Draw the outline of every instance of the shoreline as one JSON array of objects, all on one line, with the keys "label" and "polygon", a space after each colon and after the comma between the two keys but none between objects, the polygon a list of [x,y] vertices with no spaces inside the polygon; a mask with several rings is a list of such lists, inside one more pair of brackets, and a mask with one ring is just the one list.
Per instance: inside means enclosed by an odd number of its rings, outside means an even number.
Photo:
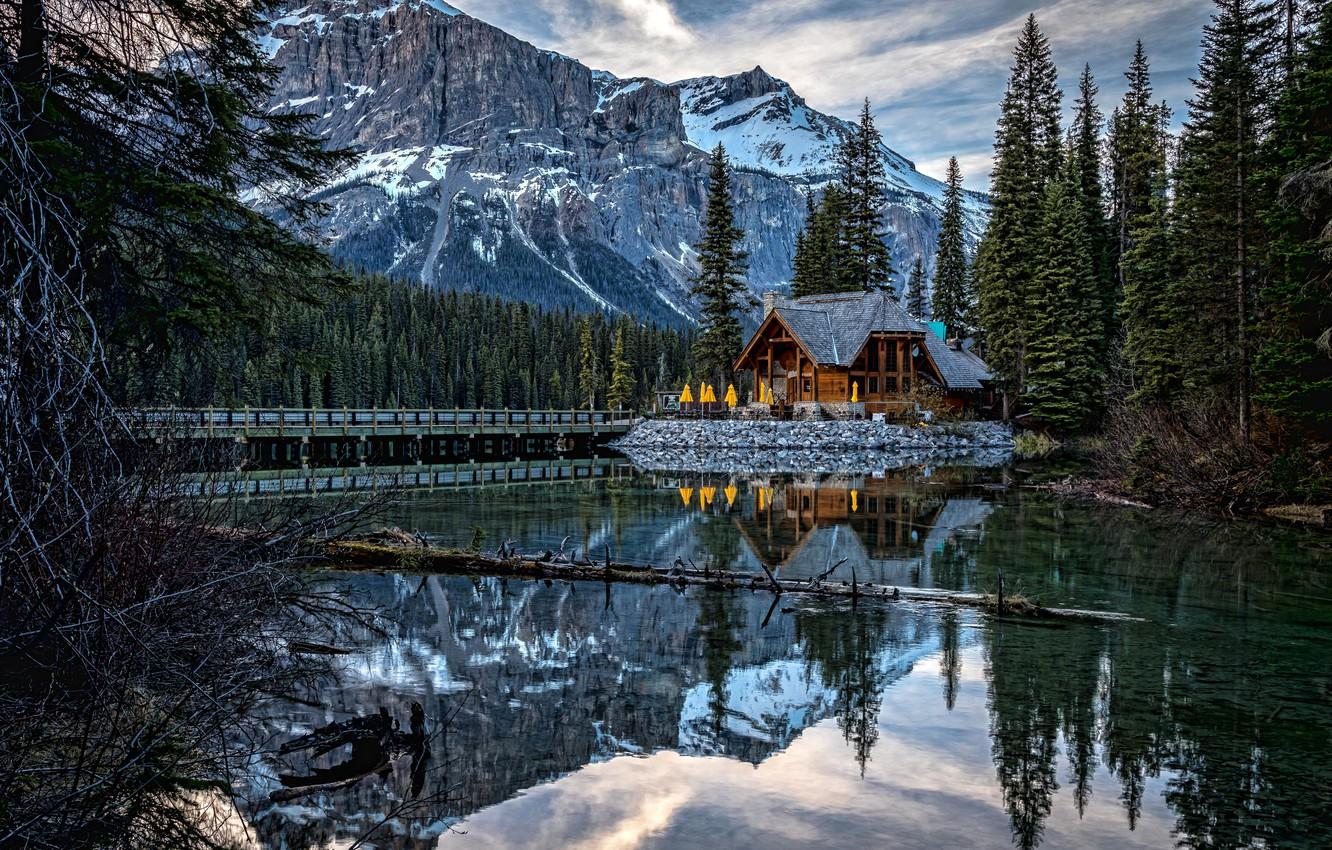
[{"label": "shoreline", "polygon": [[853,472],[936,463],[992,467],[1011,462],[1014,442],[1011,429],[999,422],[950,422],[911,426],[865,420],[821,420],[817,421],[656,419],[640,422],[627,435],[607,445],[623,453],[640,468],[663,471],[752,472],[762,473]]}]

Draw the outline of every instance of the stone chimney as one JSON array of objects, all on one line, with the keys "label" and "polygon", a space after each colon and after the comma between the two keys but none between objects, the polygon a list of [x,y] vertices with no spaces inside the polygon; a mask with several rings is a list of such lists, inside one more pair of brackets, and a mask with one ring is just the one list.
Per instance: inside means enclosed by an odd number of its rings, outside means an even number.
[{"label": "stone chimney", "polygon": [[779,293],[771,290],[763,292],[763,317],[766,319],[769,314],[774,310]]}]

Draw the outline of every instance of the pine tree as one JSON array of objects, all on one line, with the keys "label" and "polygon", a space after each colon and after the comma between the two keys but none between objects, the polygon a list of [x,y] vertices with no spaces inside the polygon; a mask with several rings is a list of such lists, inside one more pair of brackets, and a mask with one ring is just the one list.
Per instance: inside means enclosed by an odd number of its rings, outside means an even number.
[{"label": "pine tree", "polygon": [[578,404],[586,404],[589,410],[594,409],[597,404],[597,394],[601,387],[601,370],[598,363],[597,352],[591,331],[591,318],[584,318],[578,325]]},{"label": "pine tree", "polygon": [[925,288],[925,275],[921,257],[917,254],[908,279],[906,294],[906,304],[907,312],[912,316],[920,320],[926,320],[928,312]]},{"label": "pine tree", "polygon": [[995,145],[995,164],[992,174],[992,213],[976,259],[978,313],[987,359],[1003,398],[1005,419],[1011,415],[1013,402],[1025,386],[1027,371],[1025,357],[1030,335],[1029,321],[1032,313],[1032,283],[1039,276],[1046,185],[1057,176],[1061,160],[1060,95],[1049,46],[1033,15],[1028,18],[1015,49],[1015,61],[1002,104]]},{"label": "pine tree", "polygon": [[1196,97],[1189,103],[1189,118],[1181,139],[1175,212],[1177,235],[1173,243],[1181,254],[1176,262],[1183,275],[1177,290],[1177,315],[1189,318],[1175,330],[1174,341],[1182,356],[1184,388],[1193,392],[1219,393],[1234,401],[1238,429],[1247,439],[1251,425],[1251,324],[1253,320],[1253,290],[1259,271],[1261,233],[1257,213],[1265,204],[1262,185],[1264,137],[1270,127],[1277,38],[1276,21],[1270,4],[1253,0],[1220,0],[1218,11],[1205,29]]},{"label": "pine tree", "polygon": [[549,398],[547,407],[555,408],[557,407],[561,408],[566,406],[565,394],[560,371],[557,368],[551,375],[549,383]]},{"label": "pine tree", "polygon": [[1074,432],[1088,422],[1095,404],[1096,389],[1100,382],[1095,366],[1097,355],[1095,340],[1084,332],[1082,309],[1089,296],[1098,295],[1093,261],[1089,250],[1083,212],[1077,200],[1080,190],[1077,173],[1071,167],[1063,179],[1052,181],[1045,191],[1039,272],[1029,305],[1032,334],[1027,351],[1028,376],[1022,400],[1033,417],[1061,432]]},{"label": "pine tree", "polygon": [[837,151],[841,187],[845,201],[846,257],[841,270],[841,288],[851,291],[887,288],[895,272],[881,226],[881,209],[886,199],[886,175],[881,155],[882,137],[875,126],[868,99],[865,99],[856,130],[844,138]]},{"label": "pine tree", "polygon": [[620,324],[616,331],[611,357],[611,369],[612,373],[607,398],[607,406],[612,409],[620,409],[633,401],[635,393],[635,381],[630,364],[625,355],[625,338],[624,325]]},{"label": "pine tree", "polygon": [[1104,118],[1096,103],[1097,88],[1089,65],[1085,65],[1080,79],[1069,149],[1069,158],[1076,182],[1077,201],[1084,218],[1084,232],[1094,269],[1095,287],[1081,311],[1085,314],[1084,333],[1094,335],[1099,365],[1104,363],[1119,297],[1113,266],[1113,248],[1102,183],[1101,132]]},{"label": "pine tree", "polygon": [[814,293],[815,282],[819,274],[819,268],[814,254],[815,250],[811,237],[811,232],[815,225],[819,210],[814,201],[813,191],[806,194],[806,214],[805,225],[797,236],[793,261],[793,270],[791,283],[793,296],[798,298]]},{"label": "pine tree", "polygon": [[579,379],[580,403],[586,403],[588,409],[595,409],[597,396],[601,386],[601,378],[598,359],[596,353],[591,318],[586,318],[580,322],[579,339]]},{"label": "pine tree", "polygon": [[844,191],[834,183],[826,188],[810,229],[807,245],[811,258],[811,274],[807,294],[830,293],[846,290],[846,272],[848,255],[846,217],[846,197]]},{"label": "pine tree", "polygon": [[1317,9],[1306,47],[1291,60],[1292,70],[1277,105],[1272,146],[1272,179],[1281,191],[1263,217],[1271,239],[1267,254],[1272,270],[1258,297],[1265,315],[1255,363],[1258,391],[1254,398],[1266,408],[1303,425],[1313,426],[1326,438],[1332,421],[1332,359],[1326,330],[1332,326],[1332,242],[1325,224],[1332,219],[1327,163],[1332,161],[1332,32],[1332,7],[1325,3]]},{"label": "pine tree", "polygon": [[690,291],[701,303],[701,332],[695,344],[695,354],[702,375],[720,385],[724,385],[743,343],[737,311],[752,301],[743,277],[746,270],[746,254],[739,246],[744,234],[735,224],[730,193],[730,179],[724,147],[719,143],[712,155],[709,178],[709,192],[703,238],[697,246],[700,268]]},{"label": "pine tree", "polygon": [[1150,207],[1134,215],[1125,242],[1129,247],[1120,260],[1124,289],[1120,311],[1125,332],[1123,354],[1131,369],[1133,386],[1129,402],[1166,402],[1177,396],[1179,389],[1179,367],[1172,336],[1174,328],[1179,324],[1172,306],[1171,290],[1177,274],[1173,264],[1174,254],[1165,186],[1164,168],[1157,173],[1155,190],[1150,194]]},{"label": "pine tree", "polygon": [[931,312],[934,319],[945,323],[948,337],[961,337],[965,335],[971,298],[968,289],[969,273],[964,234],[962,175],[956,157],[950,157],[946,178],[946,189],[937,251],[931,301]]},{"label": "pine tree", "polygon": [[[1116,258],[1125,255],[1133,246],[1131,235],[1135,218],[1148,212],[1153,203],[1153,194],[1162,184],[1161,176],[1166,166],[1168,137],[1160,131],[1169,121],[1169,113],[1164,104],[1153,104],[1149,64],[1142,42],[1138,41],[1126,77],[1130,83],[1121,103],[1111,115],[1107,140],[1110,180],[1110,207]],[[1117,286],[1121,294],[1127,285],[1123,269],[1119,267]]]}]

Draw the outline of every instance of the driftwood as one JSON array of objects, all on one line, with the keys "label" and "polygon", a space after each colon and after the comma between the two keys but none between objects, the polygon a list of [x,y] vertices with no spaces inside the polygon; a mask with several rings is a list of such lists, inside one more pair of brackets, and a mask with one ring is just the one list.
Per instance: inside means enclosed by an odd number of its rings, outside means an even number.
[{"label": "driftwood", "polygon": [[1057,619],[1126,621],[1136,619],[1121,613],[1061,608],[1045,608],[1020,596],[1006,596],[1001,601],[992,594],[884,585],[854,581],[827,582],[831,570],[811,579],[783,579],[775,577],[765,565],[764,574],[688,568],[679,557],[671,567],[663,567],[610,563],[603,565],[567,561],[547,550],[534,555],[503,559],[458,549],[401,547],[376,541],[340,541],[327,544],[322,552],[333,565],[342,569],[390,569],[407,567],[418,572],[524,578],[612,582],[770,591],[776,594],[801,594],[835,598],[872,599],[888,602],[906,601],[1001,611],[1004,615]]}]

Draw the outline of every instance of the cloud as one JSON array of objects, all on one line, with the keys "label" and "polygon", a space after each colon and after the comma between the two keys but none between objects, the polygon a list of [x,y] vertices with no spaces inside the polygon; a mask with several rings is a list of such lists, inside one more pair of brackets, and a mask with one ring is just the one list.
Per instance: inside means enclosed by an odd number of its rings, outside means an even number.
[{"label": "cloud", "polygon": [[1180,115],[1190,88],[1188,77],[1197,64],[1200,31],[1213,5],[1207,0],[997,0],[980,4],[966,0],[795,0],[720,3],[716,0],[489,0],[460,0],[468,11],[516,34],[622,76],[647,76],[667,81],[702,75],[733,73],[759,65],[788,82],[815,108],[845,116],[854,115],[863,96],[871,98],[887,142],[937,177],[950,154],[960,157],[970,188],[986,188],[994,126],[1014,43],[1027,13],[1034,10],[1052,45],[1066,91],[1072,88],[1082,64],[1090,61],[1102,87],[1102,108],[1107,113],[1122,93],[1122,75],[1137,39],[1142,37],[1154,62],[1158,95],[1169,97]]},{"label": "cloud", "polygon": [[610,6],[617,8],[630,21],[636,24],[643,35],[649,39],[684,45],[695,43],[696,39],[693,33],[679,21],[673,9],[667,0],[611,0]]}]

